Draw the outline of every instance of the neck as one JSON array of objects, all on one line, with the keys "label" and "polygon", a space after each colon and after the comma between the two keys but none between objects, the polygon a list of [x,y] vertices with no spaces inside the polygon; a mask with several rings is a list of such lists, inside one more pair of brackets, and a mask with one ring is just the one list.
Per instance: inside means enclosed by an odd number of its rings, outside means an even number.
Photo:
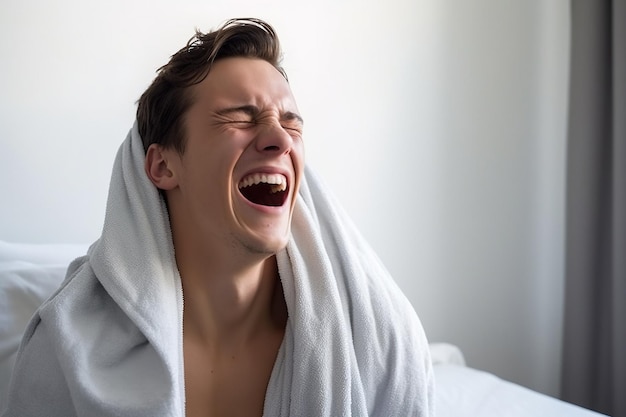
[{"label": "neck", "polygon": [[185,333],[208,343],[217,341],[221,344],[228,342],[240,344],[245,343],[262,331],[283,328],[286,320],[286,309],[275,256],[260,257],[257,253],[244,259],[215,259],[205,256],[196,256],[188,253],[179,255],[178,248],[176,256],[182,281],[184,297],[184,325]]}]

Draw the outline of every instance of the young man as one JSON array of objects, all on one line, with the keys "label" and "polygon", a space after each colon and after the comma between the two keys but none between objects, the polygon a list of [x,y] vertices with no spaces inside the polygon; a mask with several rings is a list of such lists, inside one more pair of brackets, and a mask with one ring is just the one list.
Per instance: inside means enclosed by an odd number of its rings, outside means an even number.
[{"label": "young man", "polygon": [[4,416],[308,416],[433,416],[433,378],[426,338],[413,310],[370,249],[313,173],[304,167],[303,122],[280,62],[280,50],[276,34],[267,23],[254,19],[236,19],[207,34],[198,33],[160,72],[138,103],[137,122],[122,145],[114,167],[102,236],[83,257],[71,264],[65,283],[40,309],[24,335]]}]

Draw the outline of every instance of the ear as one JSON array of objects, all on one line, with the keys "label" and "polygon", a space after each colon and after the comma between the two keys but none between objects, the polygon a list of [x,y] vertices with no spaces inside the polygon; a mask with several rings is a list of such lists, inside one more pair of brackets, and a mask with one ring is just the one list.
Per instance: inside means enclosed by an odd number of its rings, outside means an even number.
[{"label": "ear", "polygon": [[175,173],[173,169],[172,159],[179,157],[176,151],[163,148],[161,145],[155,144],[151,144],[146,152],[145,163],[145,171],[148,177],[157,188],[164,190],[170,190],[174,188],[178,185]]}]

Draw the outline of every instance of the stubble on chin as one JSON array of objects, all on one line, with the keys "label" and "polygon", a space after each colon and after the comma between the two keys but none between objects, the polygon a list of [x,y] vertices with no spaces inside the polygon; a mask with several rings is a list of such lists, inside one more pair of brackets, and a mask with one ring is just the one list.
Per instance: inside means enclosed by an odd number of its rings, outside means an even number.
[{"label": "stubble on chin", "polygon": [[266,257],[275,255],[286,247],[288,240],[286,237],[282,243],[277,242],[275,243],[264,242],[257,240],[250,239],[244,240],[238,239],[237,236],[231,235],[231,242],[234,250],[241,251],[244,255],[248,255]]}]

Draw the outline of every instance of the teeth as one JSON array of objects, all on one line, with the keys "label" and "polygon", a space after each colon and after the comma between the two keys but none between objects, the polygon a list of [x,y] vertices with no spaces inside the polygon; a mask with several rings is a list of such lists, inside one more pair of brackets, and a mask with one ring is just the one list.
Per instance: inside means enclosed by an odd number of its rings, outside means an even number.
[{"label": "teeth", "polygon": [[248,176],[241,180],[239,184],[240,189],[253,185],[263,183],[272,185],[271,192],[274,193],[286,190],[287,186],[287,181],[285,176],[281,174],[264,174],[256,173]]}]

